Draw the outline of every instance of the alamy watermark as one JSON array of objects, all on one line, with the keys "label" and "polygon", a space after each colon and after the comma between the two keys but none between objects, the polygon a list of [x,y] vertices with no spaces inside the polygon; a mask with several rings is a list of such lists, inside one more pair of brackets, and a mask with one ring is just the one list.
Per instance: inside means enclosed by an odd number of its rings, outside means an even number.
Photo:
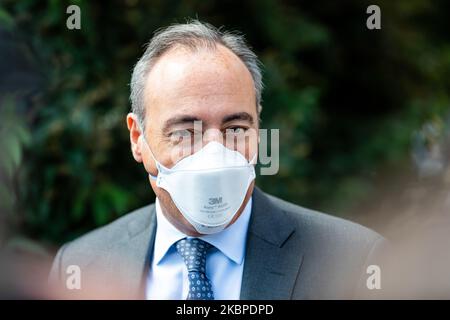
[{"label": "alamy watermark", "polygon": [[210,142],[215,141],[222,144],[228,149],[239,152],[242,155],[249,161],[255,160],[254,165],[257,161],[261,164],[260,171],[260,175],[274,175],[278,173],[280,163],[279,150],[280,137],[279,136],[279,129],[256,129],[252,128],[244,129],[243,128],[220,130],[213,127],[203,131],[202,121],[194,121],[192,129],[173,133],[170,137],[170,153],[169,157],[172,163],[176,163],[182,159],[197,152]]},{"label": "alamy watermark", "polygon": [[377,265],[369,265],[366,270],[366,273],[369,275],[366,281],[366,285],[369,290],[377,290],[381,289],[381,268]]},{"label": "alamy watermark", "polygon": [[369,30],[372,30],[377,29],[377,30],[381,29],[381,10],[379,6],[377,5],[371,5],[367,7],[366,13],[371,15],[367,18],[366,23],[366,25]]},{"label": "alamy watermark", "polygon": [[70,14],[66,20],[66,27],[70,30],[75,30],[73,29],[80,30],[81,28],[81,10],[79,6],[75,5],[71,5],[66,8],[66,14]]},{"label": "alamy watermark", "polygon": [[66,273],[67,277],[66,278],[66,288],[69,290],[80,290],[81,288],[81,268],[77,265],[69,265],[66,269]]}]

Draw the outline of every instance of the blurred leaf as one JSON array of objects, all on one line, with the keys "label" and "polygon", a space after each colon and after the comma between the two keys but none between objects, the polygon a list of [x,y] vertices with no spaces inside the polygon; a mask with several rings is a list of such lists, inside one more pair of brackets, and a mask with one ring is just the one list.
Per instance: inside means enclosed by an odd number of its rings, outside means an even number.
[{"label": "blurred leaf", "polygon": [[0,207],[2,210],[2,212],[11,213],[14,206],[14,196],[8,188],[4,184],[0,184]]},{"label": "blurred leaf", "polygon": [[3,249],[10,251],[18,252],[22,252],[41,256],[48,259],[50,255],[46,248],[44,247],[36,241],[30,239],[22,236],[15,236],[8,241]]},{"label": "blurred leaf", "polygon": [[14,22],[13,18],[4,10],[1,7],[0,10],[0,25],[8,30],[11,30],[13,26]]}]

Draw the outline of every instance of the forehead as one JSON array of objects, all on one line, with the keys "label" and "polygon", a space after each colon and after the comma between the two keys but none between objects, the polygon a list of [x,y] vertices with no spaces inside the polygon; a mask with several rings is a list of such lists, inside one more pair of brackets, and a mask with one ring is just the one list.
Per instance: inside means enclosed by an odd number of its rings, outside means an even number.
[{"label": "forehead", "polygon": [[150,71],[147,78],[145,89],[145,97],[146,111],[149,117],[164,117],[179,112],[185,112],[212,114],[217,113],[247,111],[256,111],[256,105],[253,78],[243,62],[232,52],[220,44],[215,48],[202,48],[195,50],[183,47],[177,47],[170,50],[160,57]]}]

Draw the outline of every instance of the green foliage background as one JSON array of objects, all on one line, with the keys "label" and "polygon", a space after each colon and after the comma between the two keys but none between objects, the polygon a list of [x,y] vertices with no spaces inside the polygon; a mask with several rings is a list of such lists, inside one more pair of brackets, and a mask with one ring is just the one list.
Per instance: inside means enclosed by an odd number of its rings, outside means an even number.
[{"label": "green foliage background", "polygon": [[[265,191],[302,205],[344,216],[358,203],[379,193],[385,186],[377,180],[402,172],[414,173],[411,163],[411,136],[426,122],[442,124],[450,103],[450,37],[449,2],[421,0],[375,1],[382,9],[382,30],[370,31],[366,28],[366,9],[373,1],[352,0],[344,1],[206,1],[200,0],[178,1],[73,1],[1,0],[0,26],[12,34],[33,70],[40,78],[38,91],[24,102],[20,92],[10,90],[1,96],[1,152],[2,182],[0,196],[3,219],[16,228],[8,237],[18,233],[46,244],[59,244],[115,219],[128,211],[153,201],[154,197],[144,171],[131,157],[125,116],[130,107],[128,100],[131,70],[143,51],[143,47],[157,28],[192,17],[244,33],[264,64],[265,91],[263,97],[262,128],[280,128],[281,159],[279,175],[258,177],[258,184]],[[82,14],[82,27],[80,31],[66,29],[66,9],[69,4],[79,4]],[[2,83],[11,75],[2,74]]]}]

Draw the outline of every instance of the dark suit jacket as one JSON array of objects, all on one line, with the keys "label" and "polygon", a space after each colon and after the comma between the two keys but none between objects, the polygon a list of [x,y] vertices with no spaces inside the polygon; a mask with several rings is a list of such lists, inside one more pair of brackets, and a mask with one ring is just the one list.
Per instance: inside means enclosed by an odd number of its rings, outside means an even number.
[{"label": "dark suit jacket", "polygon": [[[366,269],[369,264],[377,264],[379,255],[384,246],[385,240],[378,234],[360,225],[295,205],[266,194],[256,187],[253,193],[252,213],[248,233],[241,292],[240,299],[341,299],[370,297],[366,284]],[[83,280],[90,274],[89,280],[107,291],[113,282],[121,283],[122,293],[131,298],[144,298],[143,289],[154,244],[156,224],[154,204],[130,213],[106,226],[93,231],[63,246],[55,258],[50,275],[50,281],[65,283],[67,266],[76,265],[81,268]]]}]

